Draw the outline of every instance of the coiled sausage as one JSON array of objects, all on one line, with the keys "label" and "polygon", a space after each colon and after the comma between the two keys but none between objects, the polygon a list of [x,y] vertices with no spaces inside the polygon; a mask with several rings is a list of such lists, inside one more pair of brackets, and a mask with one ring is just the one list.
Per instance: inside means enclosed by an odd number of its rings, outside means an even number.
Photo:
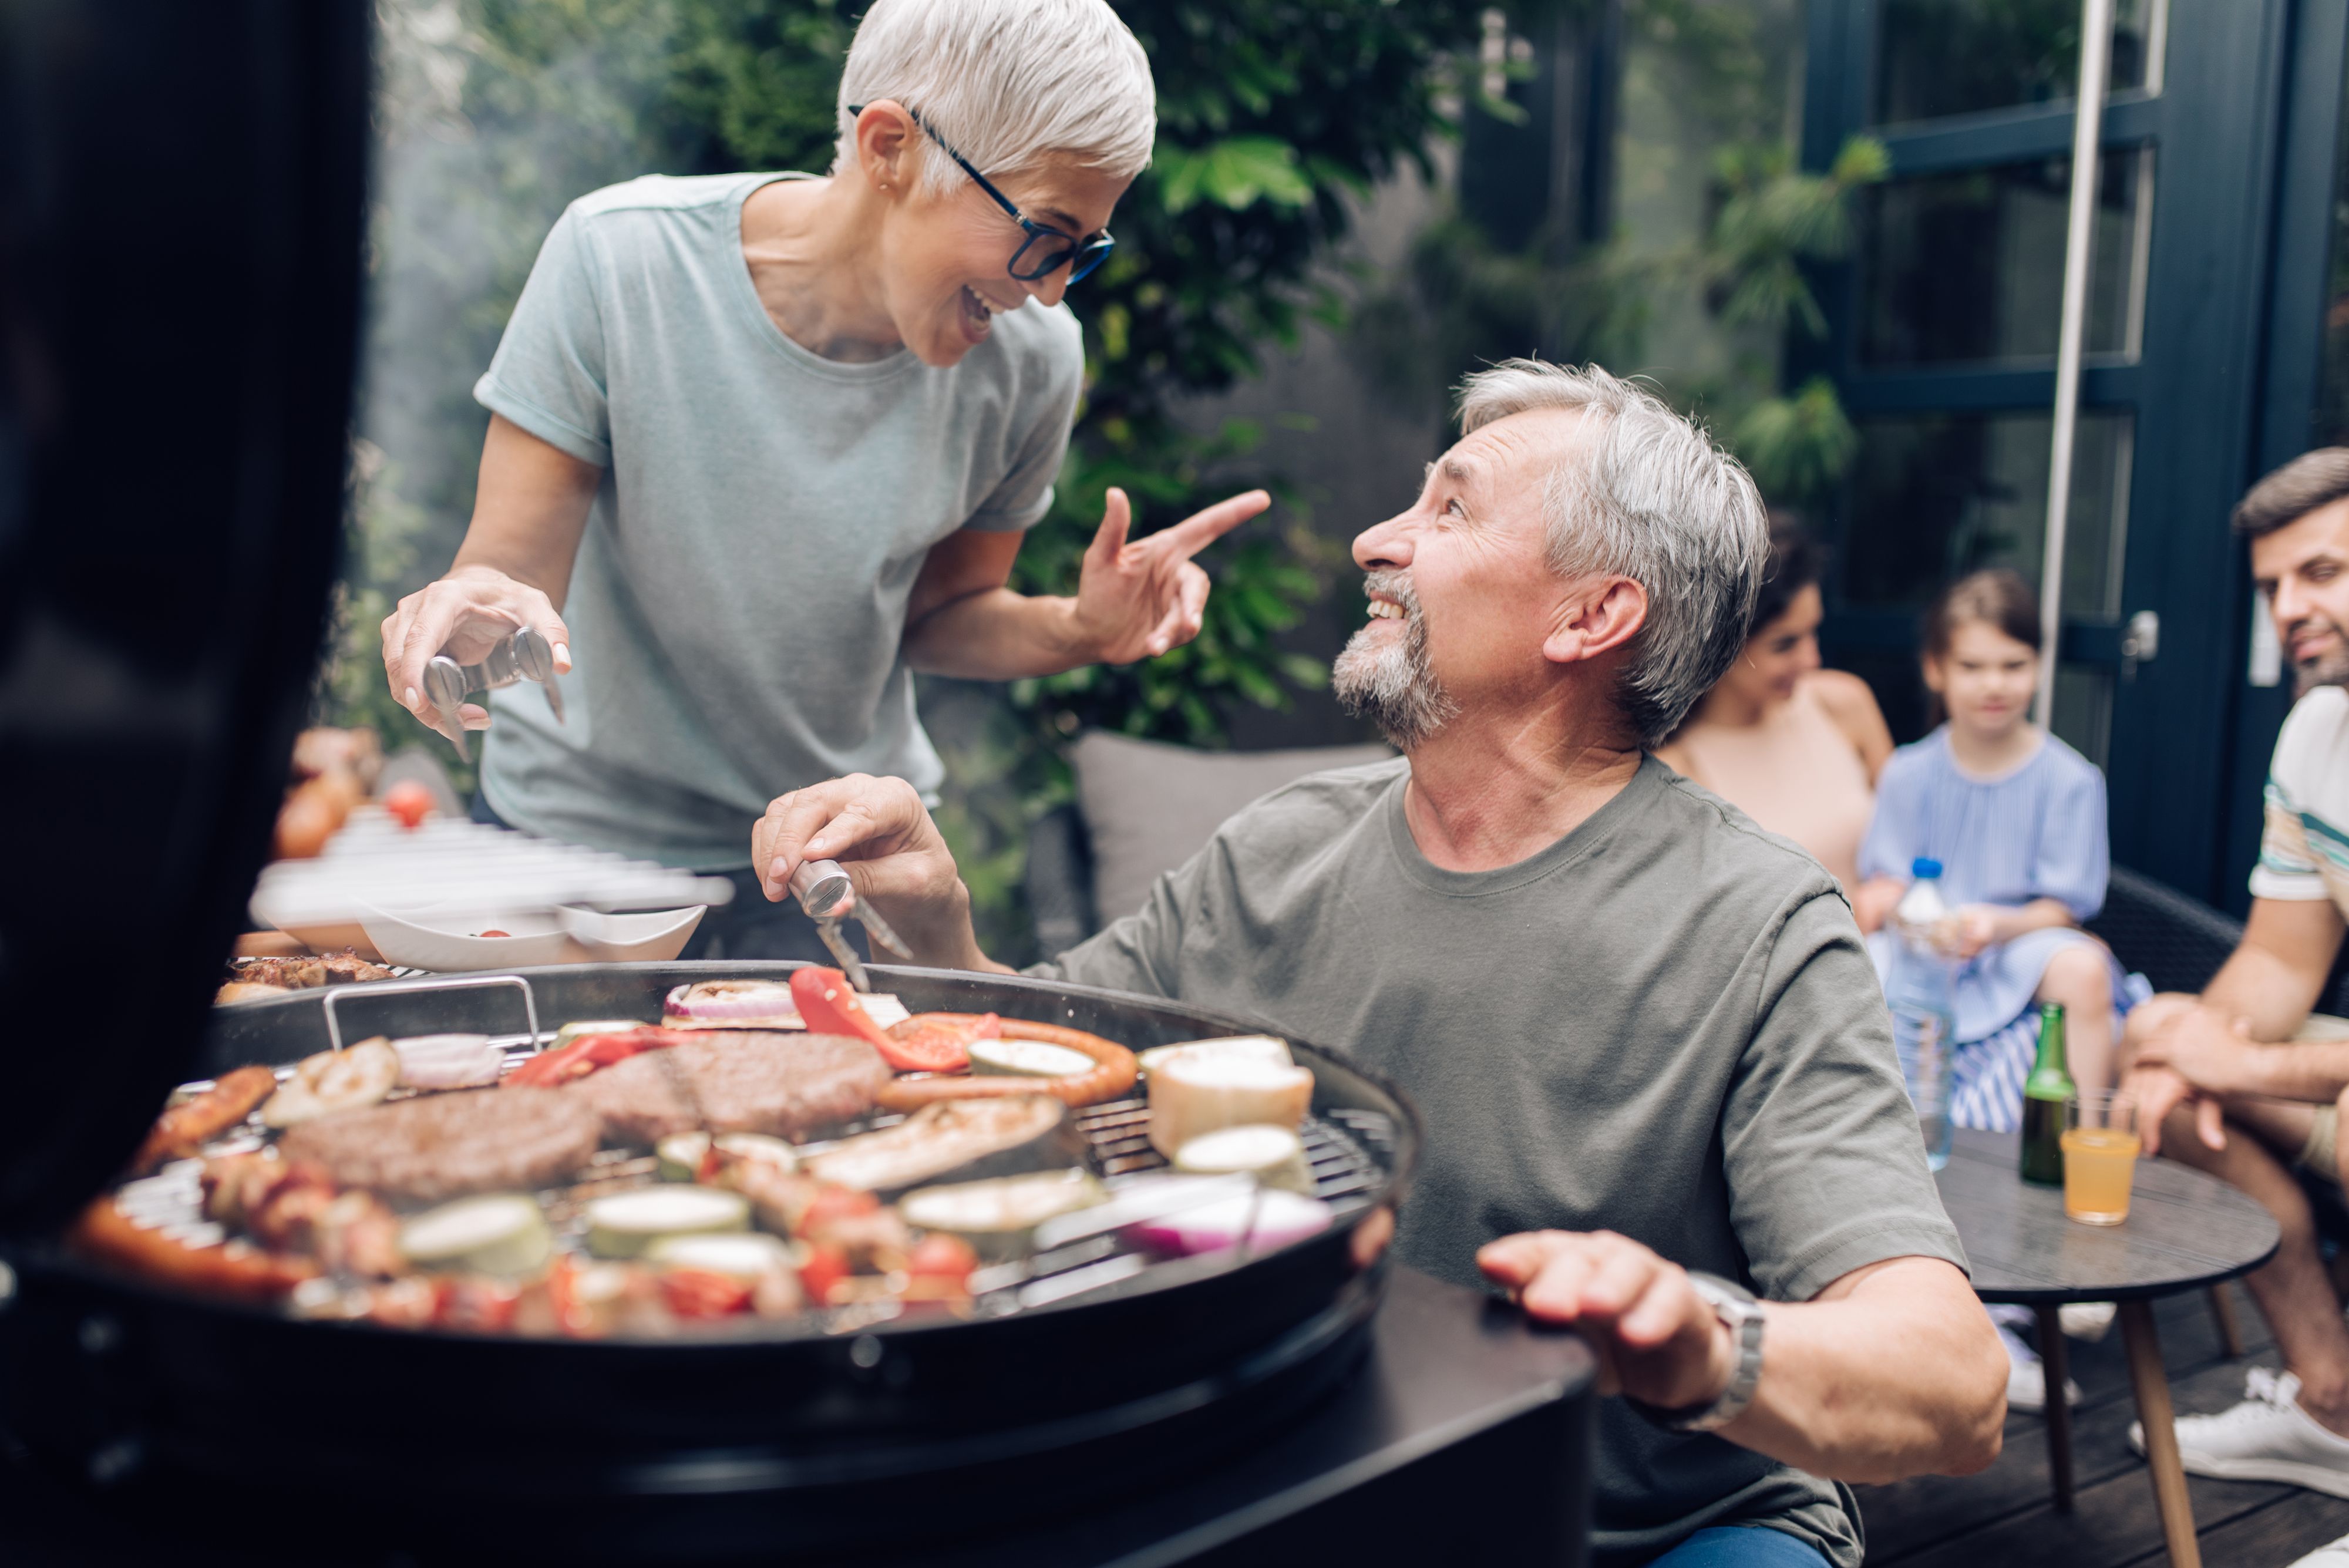
[{"label": "coiled sausage", "polygon": [[[1091,1058],[1096,1064],[1087,1072],[1058,1077],[941,1075],[896,1078],[880,1089],[876,1100],[884,1109],[909,1112],[942,1100],[1047,1094],[1076,1107],[1112,1099],[1131,1090],[1139,1074],[1136,1059],[1129,1049],[1094,1034],[1064,1026],[1007,1018],[999,1020],[999,1038],[1033,1041],[1072,1049]],[[891,1037],[909,1042],[929,1033],[954,1032],[966,1043],[978,1037],[981,1015],[936,1012],[913,1015],[890,1028]]]}]

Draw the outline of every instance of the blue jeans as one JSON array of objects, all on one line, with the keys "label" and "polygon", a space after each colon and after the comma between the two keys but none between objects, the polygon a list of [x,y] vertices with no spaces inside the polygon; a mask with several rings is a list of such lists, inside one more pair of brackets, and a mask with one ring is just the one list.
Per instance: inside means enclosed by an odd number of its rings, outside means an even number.
[{"label": "blue jeans", "polygon": [[1826,1568],[1826,1560],[1816,1548],[1783,1531],[1760,1526],[1711,1527],[1699,1532],[1651,1562],[1651,1568]]}]

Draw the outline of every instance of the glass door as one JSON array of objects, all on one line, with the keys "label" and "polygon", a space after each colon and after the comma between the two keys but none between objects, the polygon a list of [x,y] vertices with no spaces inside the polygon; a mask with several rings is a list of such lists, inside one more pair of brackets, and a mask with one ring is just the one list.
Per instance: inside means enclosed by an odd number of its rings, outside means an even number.
[{"label": "glass door", "polygon": [[[1862,444],[1828,531],[1838,547],[1826,638],[1830,659],[1868,677],[1900,740],[1927,727],[1916,652],[1920,613],[1944,584],[1972,569],[2011,566],[2036,584],[2041,575],[2074,121],[2079,0],[1819,0],[1813,8],[1805,154],[1821,167],[1851,133],[1876,136],[1890,153],[1890,178],[1861,194],[1851,257],[1824,282],[1835,329],[1824,356]],[[2064,626],[2053,726],[2113,781],[2116,854],[2182,886],[2203,887],[2216,844],[2160,847],[2177,792],[2138,787],[2158,734],[2147,718],[2163,686],[2194,686],[2223,706],[2223,674],[2178,675],[2172,618],[2213,614],[2212,573],[2226,573],[2225,518],[2245,458],[2241,416],[2231,439],[2175,447],[2180,424],[2229,420],[2210,379],[2225,353],[2179,317],[2256,307],[2261,282],[2253,223],[2206,234],[2258,187],[2257,163],[2272,135],[2261,50],[2220,42],[2282,13],[2284,0],[2118,0],[2103,130],[2087,346],[2063,591]],[[2207,534],[2199,574],[2176,575],[2172,535]],[[2220,749],[2220,710],[2212,709],[2203,749]],[[2190,454],[2199,477],[2181,488],[2177,462]],[[2213,815],[2215,792],[2186,809]]]}]

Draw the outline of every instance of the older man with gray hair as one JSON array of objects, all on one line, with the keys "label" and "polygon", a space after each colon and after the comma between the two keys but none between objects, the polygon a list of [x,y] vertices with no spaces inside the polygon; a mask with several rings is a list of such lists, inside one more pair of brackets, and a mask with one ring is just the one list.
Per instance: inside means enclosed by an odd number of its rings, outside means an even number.
[{"label": "older man with gray hair", "polygon": [[[1467,379],[1459,441],[1432,466],[1413,504],[1356,539],[1371,614],[1335,667],[1339,695],[1381,724],[1405,757],[1302,780],[1243,810],[1132,914],[1039,972],[1247,1012],[1349,1053],[1403,1085],[1427,1118],[1427,1156],[1395,1241],[1402,1260],[1456,1282],[1492,1281],[1537,1318],[1577,1327],[1599,1350],[1606,1390],[1596,1489],[1598,1563],[1857,1565],[1857,1510],[1845,1482],[1981,1469],[1999,1451],[2006,1360],[1966,1281],[1896,1068],[1884,1005],[1847,903],[1818,865],[1648,754],[1741,648],[1767,546],[1762,502],[1741,467],[1655,397],[1604,372],[1518,359]],[[779,798],[754,832],[753,858],[773,897],[802,857],[838,857],[927,963],[998,970],[977,946],[957,868],[913,790],[898,781],[851,777]]]}]

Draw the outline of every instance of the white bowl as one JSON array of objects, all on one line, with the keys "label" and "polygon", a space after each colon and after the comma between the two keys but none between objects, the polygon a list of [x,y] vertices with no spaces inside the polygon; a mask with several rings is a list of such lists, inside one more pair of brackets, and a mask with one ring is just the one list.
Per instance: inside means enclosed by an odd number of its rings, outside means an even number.
[{"label": "white bowl", "polygon": [[[367,940],[389,964],[442,972],[460,972],[583,961],[586,955],[564,929],[559,911],[502,912],[490,910],[413,909],[398,914],[369,907],[361,910],[360,922]],[[487,930],[503,930],[505,936],[485,937],[478,933]]]},{"label": "white bowl", "polygon": [[564,930],[596,961],[666,962],[676,959],[697,928],[708,907],[697,905],[678,909],[625,914],[609,914],[567,905],[558,911]]},{"label": "white bowl", "polygon": [[[366,938],[389,964],[443,972],[460,972],[595,961],[667,961],[675,958],[698,927],[706,907],[616,915],[570,906],[533,911],[498,910],[441,905],[391,911],[369,907],[360,917]],[[479,934],[491,929],[507,933],[494,937]]]}]

